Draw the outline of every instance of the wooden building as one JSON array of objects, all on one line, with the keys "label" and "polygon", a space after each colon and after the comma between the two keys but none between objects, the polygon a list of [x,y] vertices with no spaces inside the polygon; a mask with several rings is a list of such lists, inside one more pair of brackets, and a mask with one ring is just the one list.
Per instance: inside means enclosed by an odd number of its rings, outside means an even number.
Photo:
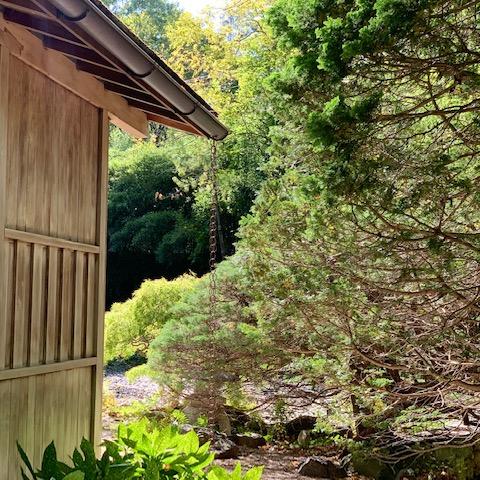
[{"label": "wooden building", "polygon": [[54,439],[60,455],[67,456],[83,436],[99,443],[101,430],[102,356],[105,283],[108,130],[110,121],[140,138],[147,134],[148,120],[214,139],[222,139],[227,133],[210,107],[150,50],[130,32],[97,0],[0,0],[0,480],[20,479],[16,440],[20,442],[37,464],[46,445]]}]

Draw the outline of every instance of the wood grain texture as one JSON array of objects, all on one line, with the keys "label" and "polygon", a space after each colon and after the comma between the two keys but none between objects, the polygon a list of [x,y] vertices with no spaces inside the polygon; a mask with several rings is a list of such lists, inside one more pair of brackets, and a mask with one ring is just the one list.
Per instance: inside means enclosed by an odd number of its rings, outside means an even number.
[{"label": "wood grain texture", "polygon": [[64,362],[58,362],[54,363],[21,368],[11,369],[0,371],[0,382],[2,381],[47,374],[60,371],[66,371],[84,367],[88,367],[95,366],[97,362],[97,357],[90,357],[76,360],[72,360]]},{"label": "wood grain texture", "polygon": [[97,322],[95,343],[97,362],[95,383],[93,390],[95,393],[93,409],[95,416],[92,427],[95,444],[98,450],[100,448],[102,425],[102,402],[104,335],[104,323],[106,288],[106,267],[107,245],[107,209],[108,187],[108,154],[109,132],[109,119],[106,110],[100,111],[99,134],[99,173],[98,177],[99,181],[98,192],[99,192],[97,206],[97,243],[100,247],[100,252],[97,271],[98,276],[97,291]]},{"label": "wood grain texture", "polygon": [[15,442],[19,440],[37,464],[46,445],[55,440],[60,458],[66,459],[84,436],[98,442],[101,422],[103,333],[105,289],[108,121],[107,114],[10,54],[0,42],[0,427],[6,434],[0,437],[0,480],[11,480],[18,477],[18,458]]},{"label": "wood grain texture", "polygon": [[[11,61],[9,99],[8,146],[6,224],[8,233],[18,239],[49,245],[56,239],[58,243],[53,246],[96,252],[96,211],[90,207],[97,202],[98,166],[98,110],[94,107],[12,56]],[[47,238],[19,238],[15,231],[37,234]],[[68,241],[84,245],[68,245]]]},{"label": "wood grain texture", "polygon": [[92,416],[90,403],[80,401],[85,395],[89,396],[92,383],[92,370],[89,366],[68,371],[62,371],[10,380],[0,381],[0,427],[3,433],[0,437],[1,458],[0,480],[11,480],[19,478],[20,464],[16,448],[16,440],[21,444],[36,465],[41,465],[41,456],[45,448],[52,440],[56,441],[59,456],[66,458],[80,442],[83,435],[87,438],[91,437],[91,432],[84,419]]},{"label": "wood grain texture", "polygon": [[91,75],[76,70],[75,64],[59,52],[45,48],[41,40],[27,30],[15,24],[7,22],[0,13],[0,31],[3,31],[3,36],[8,35],[8,39],[3,42],[9,41],[9,46],[15,41],[21,48],[12,48],[12,54],[72,92],[99,108],[104,108],[112,114],[112,120],[118,120],[118,126],[136,137],[145,138],[148,133],[148,121],[145,113],[138,109],[130,107],[127,101],[119,95],[106,90],[101,82]]},{"label": "wood grain texture", "polygon": [[[17,240],[29,243],[33,243],[46,246],[55,247],[71,250],[89,253],[94,253],[98,254],[100,252],[100,248],[96,245],[94,245],[70,241],[59,238],[53,237],[22,231],[5,228],[4,237],[11,240]],[[84,214],[82,217],[84,219],[88,216]],[[87,235],[92,236],[91,231]]]},{"label": "wood grain texture", "polygon": [[[8,130],[8,103],[9,81],[9,61],[10,57],[9,52],[4,46],[0,45],[0,226],[5,225],[6,213],[6,177]],[[10,341],[9,329],[7,312],[5,306],[7,302],[7,274],[1,274],[2,271],[6,273],[8,261],[7,257],[8,253],[8,246],[0,228],[0,368],[5,368],[7,361],[8,344]]]}]

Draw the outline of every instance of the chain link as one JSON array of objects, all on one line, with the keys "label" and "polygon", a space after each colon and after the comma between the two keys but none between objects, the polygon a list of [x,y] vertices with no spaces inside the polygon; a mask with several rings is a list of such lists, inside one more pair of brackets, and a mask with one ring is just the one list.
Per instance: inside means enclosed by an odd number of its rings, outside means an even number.
[{"label": "chain link", "polygon": [[209,250],[210,254],[209,261],[210,276],[209,293],[209,308],[210,320],[214,323],[215,317],[215,308],[217,300],[217,279],[216,275],[217,253],[217,236],[218,224],[217,220],[218,202],[217,166],[217,143],[212,139],[211,148],[211,161],[209,173],[209,181],[211,188],[211,202],[209,226]]}]

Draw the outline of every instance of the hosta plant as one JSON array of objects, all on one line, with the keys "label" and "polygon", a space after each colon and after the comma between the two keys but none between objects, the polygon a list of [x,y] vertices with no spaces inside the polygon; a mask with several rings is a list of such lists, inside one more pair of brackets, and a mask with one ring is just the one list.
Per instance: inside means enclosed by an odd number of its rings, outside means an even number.
[{"label": "hosta plant", "polygon": [[83,438],[79,451],[75,449],[71,458],[71,466],[58,460],[55,446],[52,442],[44,452],[41,468],[35,469],[24,450],[18,445],[19,452],[25,467],[21,472],[23,480],[128,480],[132,479],[147,480],[261,480],[262,468],[257,467],[243,473],[239,463],[232,473],[218,466],[211,466],[215,455],[210,452],[208,443],[201,445],[197,434],[193,431],[182,433],[174,426],[156,428],[145,420],[128,426],[119,426],[117,440],[104,442],[104,452],[100,458],[96,457],[92,444]]},{"label": "hosta plant", "polygon": [[205,478],[205,469],[214,461],[214,454],[209,451],[209,442],[201,446],[197,435],[193,430],[183,434],[174,426],[167,426],[161,429],[153,428],[145,420],[128,426],[119,426],[118,439],[114,444],[119,450],[134,452],[134,460],[140,468],[145,479],[156,480],[174,478],[189,480]]},{"label": "hosta plant", "polygon": [[110,442],[105,445],[105,450],[100,459],[96,458],[93,446],[88,440],[83,439],[79,450],[75,449],[72,456],[72,467],[58,460],[55,446],[53,442],[48,445],[43,455],[41,470],[35,470],[27,455],[19,444],[18,447],[19,453],[27,471],[22,468],[21,472],[23,480],[129,480],[135,478],[141,478],[139,469],[134,460],[134,454],[130,452],[121,452],[115,444]]}]

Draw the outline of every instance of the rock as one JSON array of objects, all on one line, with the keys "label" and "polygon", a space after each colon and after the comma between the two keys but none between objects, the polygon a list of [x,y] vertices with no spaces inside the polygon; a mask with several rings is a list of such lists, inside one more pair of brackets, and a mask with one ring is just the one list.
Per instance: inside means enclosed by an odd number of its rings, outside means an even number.
[{"label": "rock", "polygon": [[248,431],[257,433],[262,435],[266,435],[268,432],[268,428],[269,430],[267,423],[258,416],[250,416],[249,420],[244,426],[244,431]]},{"label": "rock", "polygon": [[243,411],[237,408],[230,406],[225,406],[225,413],[229,416],[232,427],[236,428],[243,427],[250,421],[250,416]]},{"label": "rock", "polygon": [[232,428],[230,420],[228,416],[225,412],[226,411],[221,411],[217,414],[216,423],[217,425],[219,430],[227,435],[231,435],[232,433]]},{"label": "rock", "polygon": [[266,422],[256,415],[250,415],[239,409],[231,406],[225,406],[225,411],[230,420],[231,425],[233,432],[241,432],[248,431],[258,433],[263,435],[268,432],[268,428]]},{"label": "rock", "polygon": [[311,435],[309,431],[305,430],[302,430],[299,434],[297,438],[297,443],[298,443],[300,447],[305,447],[309,445],[311,439]]},{"label": "rock", "polygon": [[192,425],[188,424],[183,424],[179,426],[179,429],[180,433],[184,434],[189,432],[192,430],[194,430],[194,428]]},{"label": "rock", "polygon": [[203,427],[199,427],[201,428],[196,428],[195,430],[199,438],[200,444],[202,445],[208,442],[212,444],[217,440],[224,437],[222,435],[218,433],[211,429]]},{"label": "rock", "polygon": [[302,430],[313,430],[315,427],[317,422],[317,418],[313,416],[301,416],[289,421],[285,425],[285,430],[286,434],[290,437],[297,438]]},{"label": "rock", "polygon": [[354,472],[360,475],[377,480],[395,480],[395,472],[387,465],[381,462],[376,458],[366,455],[362,452],[353,452],[351,456],[351,465],[353,468]]},{"label": "rock", "polygon": [[261,435],[254,433],[250,434],[236,434],[231,437],[234,442],[239,446],[246,447],[246,448],[255,449],[266,445],[266,441]]},{"label": "rock", "polygon": [[338,435],[345,438],[353,438],[353,432],[351,427],[344,426],[342,427],[338,427],[334,433],[334,435]]},{"label": "rock", "polygon": [[299,467],[298,472],[300,475],[309,477],[327,479],[340,479],[347,478],[347,473],[345,469],[330,459],[324,459],[317,457],[311,457],[304,461]]},{"label": "rock", "polygon": [[187,418],[188,422],[193,424],[198,423],[199,419],[203,417],[208,418],[208,423],[215,426],[219,430],[228,435],[232,434],[232,429],[230,419],[225,410],[225,398],[219,394],[215,395],[210,391],[200,390],[197,390],[185,396],[183,402],[183,412]]},{"label": "rock", "polygon": [[236,458],[240,455],[240,450],[238,446],[232,441],[226,438],[217,439],[212,445],[211,449],[215,455],[215,459],[229,459]]},{"label": "rock", "polygon": [[217,459],[224,459],[237,458],[240,452],[238,446],[224,434],[204,427],[195,429],[201,445],[210,442],[210,448]]}]

